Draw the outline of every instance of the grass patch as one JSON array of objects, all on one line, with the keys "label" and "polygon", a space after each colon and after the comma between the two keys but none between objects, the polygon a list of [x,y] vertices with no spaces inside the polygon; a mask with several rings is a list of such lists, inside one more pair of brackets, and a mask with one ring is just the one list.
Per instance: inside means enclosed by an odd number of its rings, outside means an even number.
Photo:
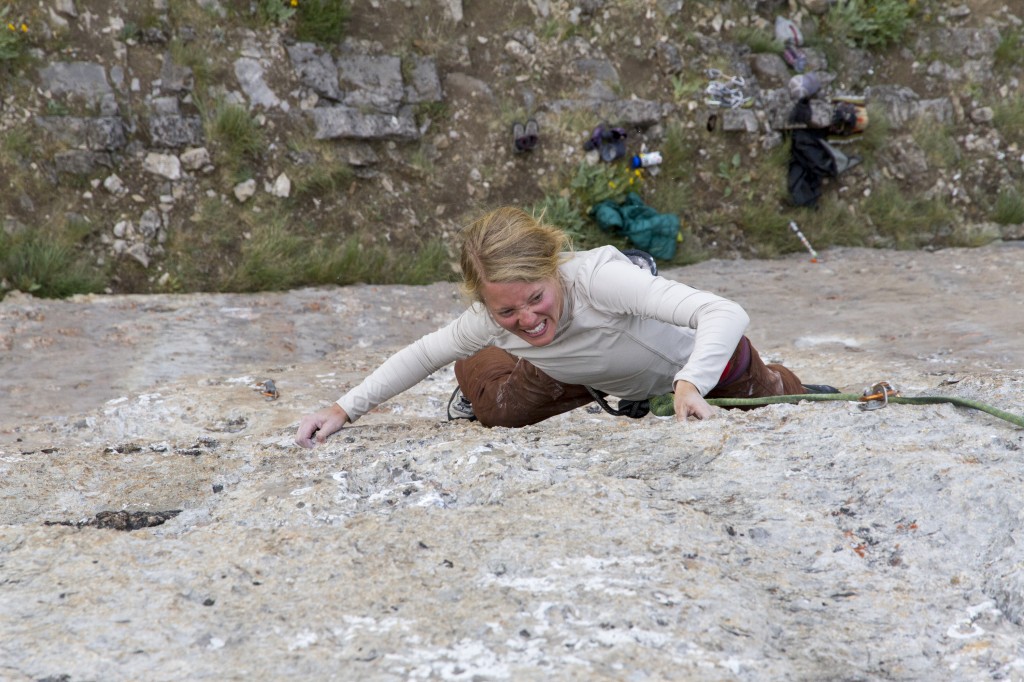
[{"label": "grass patch", "polygon": [[881,49],[899,43],[910,26],[914,5],[906,0],[846,0],[846,2],[833,4],[823,19],[823,30],[835,38],[851,46],[867,49]]},{"label": "grass patch", "polygon": [[432,122],[441,123],[449,121],[451,117],[451,113],[447,102],[439,101],[437,102],[423,102],[415,104],[415,116],[418,125],[422,125],[428,121]]},{"label": "grass patch", "polygon": [[678,105],[692,100],[699,102],[703,102],[703,94],[707,84],[703,78],[687,77],[680,75],[672,75],[669,77],[672,87],[673,95],[673,99]]},{"label": "grass patch", "polygon": [[195,92],[205,93],[214,80],[209,61],[206,51],[194,41],[186,42],[177,37],[170,41],[169,50],[172,62],[190,69],[192,73]]},{"label": "grass patch", "polygon": [[324,234],[320,227],[296,223],[287,209],[257,212],[239,208],[213,198],[201,206],[191,225],[172,234],[168,252],[174,256],[167,263],[167,270],[171,273],[175,291],[220,291],[243,292],[276,291],[306,286],[350,284],[360,282],[372,284],[422,284],[452,279],[451,258],[442,240],[436,239],[402,249],[386,244],[374,244],[356,234],[340,242],[334,234]]},{"label": "grass patch", "polygon": [[381,244],[368,245],[358,236],[351,236],[339,245],[331,246],[320,242],[314,250],[310,241],[289,236],[273,226],[268,226],[243,249],[240,276],[233,279],[234,289],[240,291],[256,291],[318,285],[383,284],[403,284],[420,285],[440,281],[451,281],[454,277],[450,254],[442,239],[430,239],[406,254]]},{"label": "grass patch", "polygon": [[302,200],[326,198],[348,188],[351,184],[354,174],[352,167],[338,158],[336,146],[314,140],[311,135],[301,134],[294,137],[288,143],[290,151],[289,157],[302,160],[287,169],[287,173],[292,182],[291,200]]},{"label": "grass patch", "polygon": [[213,143],[213,149],[221,155],[219,161],[230,174],[234,175],[236,181],[247,179],[246,166],[251,162],[257,160],[264,147],[264,137],[260,126],[243,106],[218,101],[212,112],[204,112],[204,119],[207,136]]},{"label": "grass patch", "polygon": [[960,149],[954,139],[951,126],[939,123],[929,116],[924,116],[915,120],[911,130],[912,137],[925,153],[927,159],[930,165],[950,169],[956,168],[960,161],[961,155]]},{"label": "grass patch", "polygon": [[578,23],[574,24],[565,19],[553,17],[549,17],[543,24],[539,32],[539,36],[542,40],[547,41],[562,42],[568,39],[581,35],[581,27]]},{"label": "grass patch", "polygon": [[688,135],[680,124],[674,123],[668,127],[661,149],[663,158],[658,174],[651,182],[659,204],[668,210],[679,211],[690,205],[695,194],[697,178],[694,172],[694,162],[698,156],[699,140],[692,135]]},{"label": "grass patch", "polygon": [[43,230],[28,228],[11,236],[0,229],[0,298],[10,290],[15,289],[43,298],[63,298],[77,294],[96,293],[103,290],[105,283],[104,274],[93,266],[74,240],[77,230],[61,231]]},{"label": "grass patch", "polygon": [[285,215],[275,215],[262,220],[251,227],[251,237],[242,242],[237,266],[218,288],[230,291],[252,291],[285,290],[301,285],[304,279],[310,254],[306,240],[288,229]]},{"label": "grass patch", "polygon": [[31,159],[37,143],[32,134],[25,126],[19,126],[8,130],[0,143],[0,164],[18,164]]},{"label": "grass patch", "polygon": [[800,244],[790,232],[787,219],[779,213],[772,211],[764,211],[763,207],[744,202],[735,214],[722,214],[718,216],[719,222],[729,222],[731,218],[743,234],[747,247],[757,258],[772,258],[799,248]]},{"label": "grass patch", "polygon": [[296,38],[302,41],[314,42],[326,46],[331,46],[339,44],[345,36],[345,31],[351,10],[348,0],[298,0],[298,4],[294,19],[294,31]]},{"label": "grass patch", "polygon": [[349,186],[354,176],[352,169],[348,164],[334,160],[330,160],[323,163],[315,163],[294,168],[289,173],[292,184],[292,199],[306,199],[323,198],[333,195]]},{"label": "grass patch", "polygon": [[946,202],[938,198],[906,197],[895,182],[887,181],[876,186],[875,190],[863,203],[863,207],[874,228],[876,245],[887,248],[912,249],[929,246],[950,246],[959,244],[948,243],[953,231],[953,212]]},{"label": "grass patch", "polygon": [[746,45],[754,53],[764,53],[781,54],[784,46],[780,42],[775,39],[773,34],[769,34],[764,31],[751,26],[738,27],[733,33],[736,42]]},{"label": "grass patch", "polygon": [[[850,209],[850,205],[831,194],[826,194],[819,201],[816,210],[793,209],[787,213],[789,219],[794,221],[814,248],[820,250],[835,246],[864,246],[869,242],[872,234],[872,227],[868,221],[855,215]],[[788,220],[786,225],[790,241],[788,252],[806,250],[795,233],[788,227]]]},{"label": "grass patch", "polygon": [[1016,225],[1024,223],[1024,196],[1015,188],[1000,190],[990,214],[990,219],[997,223],[1005,225]]},{"label": "grass patch", "polygon": [[1024,97],[1018,94],[1003,101],[994,107],[993,123],[1004,139],[1011,143],[1024,144]]},{"label": "grass patch", "polygon": [[883,107],[872,104],[867,105],[868,122],[867,126],[862,133],[848,138],[853,144],[851,149],[844,149],[842,142],[835,145],[842,151],[860,156],[866,165],[872,165],[876,160],[878,153],[892,143],[891,131],[892,127]]},{"label": "grass patch", "polygon": [[1011,69],[1024,65],[1024,32],[1018,28],[1010,28],[1000,35],[1000,40],[994,53],[995,67],[1002,70]]}]

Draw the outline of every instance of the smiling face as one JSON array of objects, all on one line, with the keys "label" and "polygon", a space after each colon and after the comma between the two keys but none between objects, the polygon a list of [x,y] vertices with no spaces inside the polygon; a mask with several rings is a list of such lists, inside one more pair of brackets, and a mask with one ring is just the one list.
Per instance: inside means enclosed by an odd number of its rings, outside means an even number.
[{"label": "smiling face", "polygon": [[561,313],[562,303],[561,288],[557,279],[551,278],[535,282],[483,283],[481,289],[483,302],[494,320],[503,328],[534,346],[545,346],[553,341]]}]

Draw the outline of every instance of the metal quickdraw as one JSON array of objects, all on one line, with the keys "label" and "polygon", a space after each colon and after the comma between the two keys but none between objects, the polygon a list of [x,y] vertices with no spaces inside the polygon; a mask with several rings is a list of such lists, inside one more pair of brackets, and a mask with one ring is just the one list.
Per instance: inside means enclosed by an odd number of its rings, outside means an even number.
[{"label": "metal quickdraw", "polygon": [[880,409],[888,406],[890,398],[895,398],[901,395],[888,381],[881,381],[865,389],[862,395],[859,399],[860,403],[860,409],[866,411]]}]

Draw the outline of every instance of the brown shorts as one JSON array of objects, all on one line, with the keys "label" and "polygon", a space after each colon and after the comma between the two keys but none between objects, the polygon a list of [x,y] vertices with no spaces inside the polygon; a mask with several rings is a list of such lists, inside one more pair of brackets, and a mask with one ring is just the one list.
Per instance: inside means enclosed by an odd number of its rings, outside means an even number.
[{"label": "brown shorts", "polygon": [[[527,361],[495,347],[488,347],[465,359],[457,361],[454,368],[457,380],[463,393],[471,402],[477,419],[484,426],[520,427],[530,425],[590,403],[594,400],[585,386],[558,382]],[[728,384],[715,386],[705,397],[712,398],[762,397],[806,393],[794,372],[779,364],[765,365],[754,347],[748,341],[749,367]],[[731,364],[747,355],[741,342],[731,360]],[[736,371],[726,371],[735,377]]]}]

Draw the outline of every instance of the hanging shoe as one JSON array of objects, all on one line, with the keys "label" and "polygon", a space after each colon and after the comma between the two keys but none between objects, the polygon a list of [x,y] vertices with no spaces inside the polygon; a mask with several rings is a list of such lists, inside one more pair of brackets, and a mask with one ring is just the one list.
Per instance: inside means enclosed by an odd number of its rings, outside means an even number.
[{"label": "hanging shoe", "polygon": [[449,422],[456,419],[467,419],[471,421],[476,421],[476,417],[471,403],[462,392],[460,387],[456,387],[451,396],[447,408],[447,414]]},{"label": "hanging shoe", "polygon": [[523,146],[526,136],[524,124],[519,122],[514,122],[512,130],[514,152],[521,153],[528,150]]},{"label": "hanging shoe", "polygon": [[539,124],[535,119],[531,118],[526,122],[522,139],[520,146],[523,148],[523,151],[530,151],[537,145],[539,138]]}]

